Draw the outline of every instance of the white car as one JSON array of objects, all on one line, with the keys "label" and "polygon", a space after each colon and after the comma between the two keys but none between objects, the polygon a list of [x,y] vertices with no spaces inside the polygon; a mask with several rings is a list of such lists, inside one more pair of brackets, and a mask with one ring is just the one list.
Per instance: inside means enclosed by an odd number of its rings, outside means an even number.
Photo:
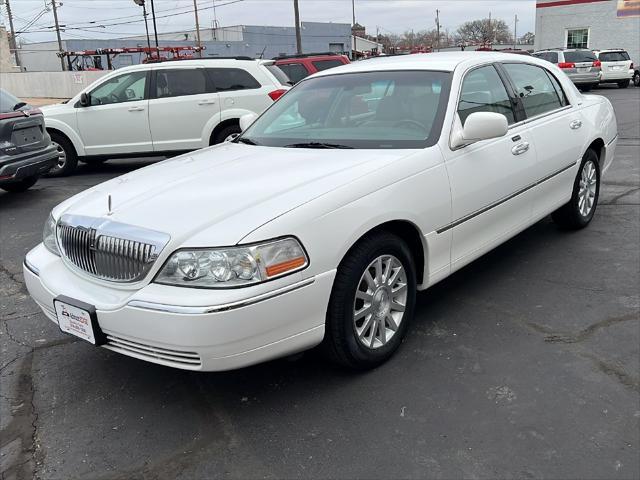
[{"label": "white car", "polygon": [[41,108],[44,114],[46,127],[59,152],[58,164],[50,172],[51,176],[66,176],[75,170],[78,160],[88,163],[99,163],[111,158],[142,156],[167,156],[220,143],[240,133],[239,118],[248,113],[260,113],[288,89],[288,77],[270,60],[254,60],[247,57],[213,58],[173,61],[136,65],[116,70],[93,83],[67,102]]},{"label": "white car", "polygon": [[[409,330],[417,294],[549,214],[564,228],[583,228],[594,218],[602,175],[611,164],[617,141],[616,119],[610,102],[602,96],[583,96],[557,66],[535,58],[488,52],[454,52],[378,58],[331,69],[304,79],[268,109],[235,140],[149,166],[88,189],[55,207],[44,228],[43,242],[26,255],[23,274],[29,292],[46,315],[64,331],[111,350],[152,362],[190,370],[223,370],[237,368],[308,349],[322,343],[332,359],[355,369],[373,368],[391,356]],[[251,122],[251,116],[242,118],[243,127]]]},{"label": "white car", "polygon": [[601,63],[600,83],[616,83],[621,88],[627,88],[631,82],[634,75],[634,66],[629,55],[625,50],[619,49],[610,49],[606,50],[594,51]]}]

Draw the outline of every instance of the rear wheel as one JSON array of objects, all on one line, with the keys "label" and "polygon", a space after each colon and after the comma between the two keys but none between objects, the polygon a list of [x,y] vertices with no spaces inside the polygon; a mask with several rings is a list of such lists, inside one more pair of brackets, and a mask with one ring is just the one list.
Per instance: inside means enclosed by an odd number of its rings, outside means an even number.
[{"label": "rear wheel", "polygon": [[594,86],[590,84],[588,85],[583,85],[579,86],[579,89],[582,91],[586,92],[590,91],[593,87]]},{"label": "rear wheel", "polygon": [[618,87],[621,88],[627,88],[630,84],[631,79],[628,79],[624,80],[617,82]]},{"label": "rear wheel", "polygon": [[66,176],[74,172],[77,166],[78,160],[76,152],[70,141],[65,136],[51,131],[51,143],[56,146],[58,153],[58,160],[47,174],[50,177],[59,177]]},{"label": "rear wheel", "polygon": [[239,125],[230,125],[223,128],[214,136],[212,144],[217,144],[232,140],[240,134],[241,130]]},{"label": "rear wheel", "polygon": [[0,186],[0,188],[8,192],[21,192],[25,191],[35,184],[38,180],[38,176],[31,176],[33,177],[28,177],[16,182],[3,185]]},{"label": "rear wheel", "polygon": [[584,155],[577,175],[574,182],[572,196],[569,202],[552,213],[552,218],[556,224],[564,228],[571,229],[578,229],[586,227],[592,219],[595,213],[599,196],[600,180],[600,172],[599,168],[598,157],[594,150],[589,149]]},{"label": "rear wheel", "polygon": [[346,367],[362,370],[376,367],[391,357],[401,343],[407,331],[408,325],[413,316],[416,292],[416,275],[411,253],[405,242],[396,235],[386,232],[378,232],[366,237],[353,247],[339,266],[334,283],[327,312],[326,331],[323,346],[325,351],[332,360]]},{"label": "rear wheel", "polygon": [[636,87],[640,86],[640,72],[638,71],[636,71],[633,76],[633,82]]}]

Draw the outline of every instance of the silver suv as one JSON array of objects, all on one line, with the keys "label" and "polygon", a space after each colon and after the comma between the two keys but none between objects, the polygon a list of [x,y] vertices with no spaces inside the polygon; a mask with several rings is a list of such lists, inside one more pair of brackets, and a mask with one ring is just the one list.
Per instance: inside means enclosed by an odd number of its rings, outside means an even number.
[{"label": "silver suv", "polygon": [[573,82],[577,87],[584,91],[588,91],[599,84],[601,68],[601,63],[592,51],[585,49],[567,49],[558,48],[542,50],[533,53],[534,56],[548,61],[557,65]]}]

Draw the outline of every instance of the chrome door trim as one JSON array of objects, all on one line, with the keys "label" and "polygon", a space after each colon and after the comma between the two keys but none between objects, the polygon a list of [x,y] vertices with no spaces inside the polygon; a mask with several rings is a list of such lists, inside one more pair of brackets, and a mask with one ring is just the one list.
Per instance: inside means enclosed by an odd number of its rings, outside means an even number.
[{"label": "chrome door trim", "polygon": [[479,209],[456,220],[444,226],[437,229],[435,233],[439,234],[451,229],[465,222],[502,204],[531,189],[552,178],[577,165],[577,161],[572,163],[540,179],[535,182],[512,193],[494,202]]},{"label": "chrome door trim", "polygon": [[167,313],[193,315],[215,313],[227,311],[242,308],[248,306],[280,296],[308,286],[315,282],[315,277],[304,280],[272,291],[242,300],[237,301],[224,304],[207,306],[189,306],[171,305],[137,300],[133,300],[127,303],[128,307],[162,312]]}]

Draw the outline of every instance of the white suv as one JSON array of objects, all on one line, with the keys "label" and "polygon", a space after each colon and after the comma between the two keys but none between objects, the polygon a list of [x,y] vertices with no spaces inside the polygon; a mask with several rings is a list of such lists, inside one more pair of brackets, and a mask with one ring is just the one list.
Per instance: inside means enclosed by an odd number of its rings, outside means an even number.
[{"label": "white suv", "polygon": [[628,53],[624,50],[620,49],[606,49],[608,50],[593,51],[601,63],[600,83],[617,83],[620,88],[627,88],[629,85],[634,74],[633,64]]},{"label": "white suv", "polygon": [[173,61],[137,65],[116,70],[95,82],[67,102],[42,108],[47,129],[59,152],[58,163],[49,174],[53,176],[67,175],[75,170],[78,160],[88,163],[100,163],[110,158],[159,155],[164,156],[201,148],[224,141],[240,133],[239,118],[248,113],[259,114],[288,89],[288,79],[271,60],[256,60],[244,57]]}]

